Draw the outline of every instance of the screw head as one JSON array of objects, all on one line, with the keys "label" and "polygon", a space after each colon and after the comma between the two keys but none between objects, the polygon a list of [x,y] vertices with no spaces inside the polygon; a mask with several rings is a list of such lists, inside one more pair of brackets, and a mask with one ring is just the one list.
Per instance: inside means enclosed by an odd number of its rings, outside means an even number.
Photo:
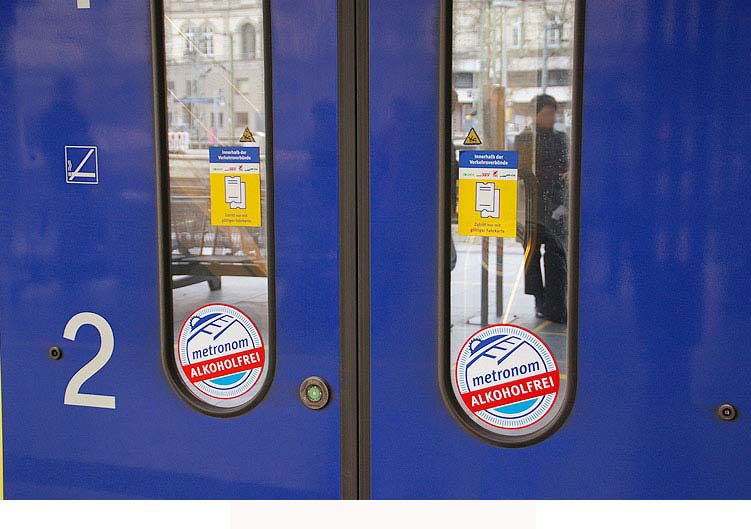
[{"label": "screw head", "polygon": [[63,357],[63,353],[62,349],[58,346],[53,346],[49,349],[48,354],[50,359],[55,360],[59,360]]},{"label": "screw head", "polygon": [[719,406],[716,411],[718,416],[721,420],[727,421],[731,421],[736,419],[738,413],[736,408],[732,404],[726,403]]}]

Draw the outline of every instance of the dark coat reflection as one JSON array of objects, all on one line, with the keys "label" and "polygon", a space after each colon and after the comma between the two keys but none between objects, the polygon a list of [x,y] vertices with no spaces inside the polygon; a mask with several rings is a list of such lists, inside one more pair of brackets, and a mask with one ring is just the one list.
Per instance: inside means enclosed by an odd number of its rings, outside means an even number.
[{"label": "dark coat reflection", "polygon": [[[526,186],[527,213],[524,233],[525,239],[525,293],[535,296],[537,315],[562,324],[566,319],[567,236],[568,206],[568,139],[566,134],[553,128],[557,104],[551,96],[543,95],[535,98],[536,120],[534,132],[528,128],[516,137],[514,147],[519,153],[520,175]],[[541,262],[544,264],[544,279]]]}]

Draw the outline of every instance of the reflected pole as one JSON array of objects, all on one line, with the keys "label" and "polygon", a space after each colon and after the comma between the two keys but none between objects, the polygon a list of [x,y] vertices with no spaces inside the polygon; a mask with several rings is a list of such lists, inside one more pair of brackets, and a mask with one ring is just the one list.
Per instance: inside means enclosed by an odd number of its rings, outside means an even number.
[{"label": "reflected pole", "polygon": [[[504,288],[503,274],[504,264],[504,241],[502,237],[496,237],[496,244],[496,315],[499,319],[503,314],[504,296],[503,288]],[[499,150],[506,150],[505,131],[505,85],[497,90],[497,133]]]},{"label": "reflected pole", "polygon": [[489,302],[488,289],[489,248],[489,236],[483,236],[482,239],[481,288],[481,326],[485,328],[488,324],[488,306]]},{"label": "reflected pole", "polygon": [[[500,20],[496,27],[500,28],[498,43],[501,55],[501,73],[500,78],[501,86],[496,93],[496,126],[497,150],[506,150],[505,127],[506,92],[508,84],[508,61],[506,43],[506,34],[505,21],[506,9],[519,8],[519,2],[512,0],[492,0],[491,6],[497,8],[500,14]],[[499,321],[503,316],[504,306],[504,283],[503,279],[504,259],[504,240],[499,236],[496,240],[496,264],[495,268],[496,282],[496,291],[495,302],[496,316]]]}]

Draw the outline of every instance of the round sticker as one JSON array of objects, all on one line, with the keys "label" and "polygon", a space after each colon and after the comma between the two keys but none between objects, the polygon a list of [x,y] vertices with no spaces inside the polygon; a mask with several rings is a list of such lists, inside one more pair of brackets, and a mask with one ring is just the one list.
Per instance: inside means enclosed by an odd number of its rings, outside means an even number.
[{"label": "round sticker", "polygon": [[537,423],[551,410],[558,394],[560,383],[558,366],[549,348],[540,338],[530,331],[514,325],[500,324],[487,327],[477,332],[467,340],[459,353],[455,367],[454,388],[468,412],[485,424],[500,430],[519,430]]},{"label": "round sticker", "polygon": [[260,387],[259,381],[265,376],[266,353],[261,335],[256,325],[245,313],[234,307],[222,304],[209,304],[198,309],[188,316],[179,332],[176,359],[180,375],[190,391],[201,400],[214,406],[228,408],[242,405],[250,401]]}]

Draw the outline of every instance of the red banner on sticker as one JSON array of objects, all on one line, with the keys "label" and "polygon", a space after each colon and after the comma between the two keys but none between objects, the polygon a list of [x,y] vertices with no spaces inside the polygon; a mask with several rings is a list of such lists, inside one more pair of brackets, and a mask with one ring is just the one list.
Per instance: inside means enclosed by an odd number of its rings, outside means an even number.
[{"label": "red banner on sticker", "polygon": [[469,409],[474,412],[497,407],[549,394],[553,394],[558,392],[560,382],[559,371],[554,371],[514,381],[462,394],[462,398]]},{"label": "red banner on sticker", "polygon": [[255,348],[193,364],[183,366],[183,370],[185,374],[191,382],[197,382],[229,375],[261,367],[264,365],[264,352],[263,348]]}]

